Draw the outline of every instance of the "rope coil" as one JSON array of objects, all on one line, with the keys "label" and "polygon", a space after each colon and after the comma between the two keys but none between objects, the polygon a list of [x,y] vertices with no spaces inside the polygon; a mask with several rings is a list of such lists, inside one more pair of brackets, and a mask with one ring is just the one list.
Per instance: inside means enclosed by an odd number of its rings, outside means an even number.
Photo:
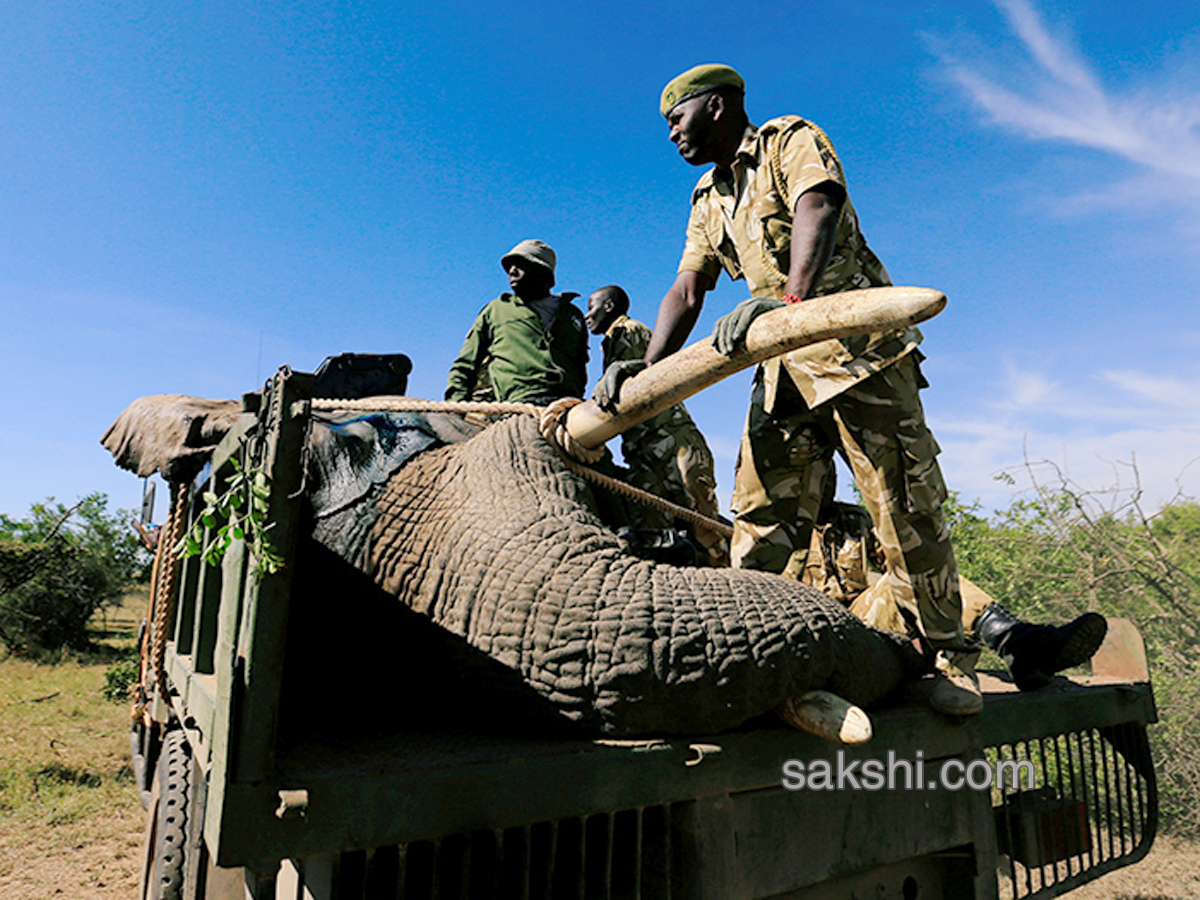
[{"label": "rope coil", "polygon": [[140,654],[143,664],[139,680],[141,689],[132,709],[132,714],[135,721],[143,716],[147,703],[147,689],[153,685],[158,691],[160,697],[165,697],[168,691],[165,656],[169,625],[174,609],[182,563],[176,548],[184,534],[188,505],[188,491],[180,486],[176,491],[171,514],[159,537],[152,569],[147,615],[149,625],[144,636]]}]

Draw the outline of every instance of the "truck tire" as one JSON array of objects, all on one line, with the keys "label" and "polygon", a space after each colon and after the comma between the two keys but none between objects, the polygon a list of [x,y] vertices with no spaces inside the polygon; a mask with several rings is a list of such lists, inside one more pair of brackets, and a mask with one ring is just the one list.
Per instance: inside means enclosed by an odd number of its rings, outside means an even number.
[{"label": "truck tire", "polygon": [[157,802],[152,806],[151,815],[155,818],[151,825],[153,837],[150,843],[150,877],[146,892],[147,900],[183,900],[186,869],[187,822],[191,796],[193,767],[190,748],[181,730],[175,730],[165,737],[157,768]]}]

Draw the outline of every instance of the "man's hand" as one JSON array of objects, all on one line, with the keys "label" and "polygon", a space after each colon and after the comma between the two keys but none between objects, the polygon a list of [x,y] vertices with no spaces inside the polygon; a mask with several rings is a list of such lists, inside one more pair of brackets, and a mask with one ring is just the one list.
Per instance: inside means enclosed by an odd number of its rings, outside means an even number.
[{"label": "man's hand", "polygon": [[786,305],[783,301],[769,298],[752,298],[738,304],[733,311],[718,320],[713,331],[712,344],[720,354],[728,356],[744,344],[746,335],[751,324],[761,314]]},{"label": "man's hand", "polygon": [[647,368],[647,364],[641,360],[626,360],[613,362],[606,370],[594,389],[592,398],[603,411],[611,413],[615,412],[621,386],[624,381]]}]

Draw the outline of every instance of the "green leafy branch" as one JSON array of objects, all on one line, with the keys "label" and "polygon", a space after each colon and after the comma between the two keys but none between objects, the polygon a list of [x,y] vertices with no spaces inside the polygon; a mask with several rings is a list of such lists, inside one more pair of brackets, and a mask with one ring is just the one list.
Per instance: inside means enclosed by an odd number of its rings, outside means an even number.
[{"label": "green leafy branch", "polygon": [[[199,556],[210,565],[218,564],[234,540],[245,540],[255,559],[254,573],[258,576],[277,573],[285,563],[272,544],[269,533],[275,524],[267,521],[270,492],[269,479],[260,468],[244,468],[235,456],[229,460],[234,471],[223,492],[206,491],[202,495],[205,505],[182,540],[176,552],[183,556]],[[206,528],[210,536],[205,543]]]}]

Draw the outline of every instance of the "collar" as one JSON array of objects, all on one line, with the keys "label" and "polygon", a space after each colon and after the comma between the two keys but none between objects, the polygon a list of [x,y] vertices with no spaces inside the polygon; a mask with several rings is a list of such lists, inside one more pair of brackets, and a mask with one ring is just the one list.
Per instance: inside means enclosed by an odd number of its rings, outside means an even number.
[{"label": "collar", "polygon": [[[527,306],[530,301],[525,301],[513,292],[503,292],[500,296],[500,301],[518,303]],[[556,295],[552,293],[540,299],[547,299],[551,297],[559,296],[562,300],[566,301],[575,296],[580,296],[577,294],[570,294]],[[536,300],[531,302],[537,302]]]},{"label": "collar", "polygon": [[[745,130],[738,148],[732,165],[736,166],[740,164],[744,165],[756,161],[760,150],[759,144],[763,131],[751,123]],[[716,181],[716,167],[715,165],[700,177],[693,191],[692,198],[693,204],[701,194],[711,191]]]},{"label": "collar", "polygon": [[623,329],[630,320],[630,317],[626,314],[622,314],[617,317],[605,332],[605,337],[611,337],[618,329]]},{"label": "collar", "polygon": [[751,162],[757,159],[758,153],[758,148],[757,144],[759,136],[759,128],[753,124],[749,124],[745,130],[743,136],[736,153],[736,158]]}]

